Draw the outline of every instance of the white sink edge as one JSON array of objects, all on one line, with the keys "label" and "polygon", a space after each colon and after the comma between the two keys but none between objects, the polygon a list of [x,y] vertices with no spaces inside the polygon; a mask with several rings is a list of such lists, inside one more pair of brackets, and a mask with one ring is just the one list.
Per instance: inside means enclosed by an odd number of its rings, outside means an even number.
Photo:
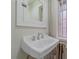
[{"label": "white sink edge", "polygon": [[[35,58],[40,58],[40,57],[44,56],[53,50],[57,45],[59,43],[59,40],[58,39],[56,41],[55,38],[49,37],[55,40],[55,42],[53,44],[50,45],[51,47],[50,48],[48,47],[49,49],[47,50],[39,52],[28,46],[28,44],[26,45],[26,41],[22,40],[23,42],[22,43],[24,43],[26,46],[24,47],[22,46],[22,48],[24,51],[25,52],[33,57],[35,57]],[[27,51],[29,47],[29,51]],[[24,49],[27,49],[27,50]],[[31,52],[31,51],[33,51]],[[30,37],[30,36],[29,36]],[[50,49],[50,50],[49,50]],[[38,55],[37,55],[38,54]]]},{"label": "white sink edge", "polygon": [[[32,57],[39,57],[39,55],[37,55],[37,53],[39,54],[38,52],[32,49],[31,47],[28,46],[27,44],[25,47],[23,46],[21,47],[22,49],[27,54],[31,55]],[[22,45],[26,44],[24,41]],[[28,52],[27,50],[29,50]],[[33,53],[34,51],[35,53]],[[26,49],[27,48],[27,49]],[[28,49],[29,48],[29,49]],[[32,52],[31,52],[32,51]]]}]

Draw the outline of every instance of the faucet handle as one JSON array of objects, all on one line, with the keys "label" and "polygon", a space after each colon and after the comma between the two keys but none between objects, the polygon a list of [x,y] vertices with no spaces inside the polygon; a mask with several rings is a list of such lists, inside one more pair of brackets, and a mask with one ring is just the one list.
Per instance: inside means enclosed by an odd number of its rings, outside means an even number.
[{"label": "faucet handle", "polygon": [[44,37],[43,33],[39,33],[38,31],[38,35],[37,37],[38,41],[40,38],[44,38]]},{"label": "faucet handle", "polygon": [[40,38],[40,33],[38,31],[37,36],[37,40],[41,39]]},{"label": "faucet handle", "polygon": [[40,35],[39,31],[38,33],[38,37]]},{"label": "faucet handle", "polygon": [[42,32],[41,34],[41,38],[44,38],[44,36]]},{"label": "faucet handle", "polygon": [[32,39],[32,41],[35,41],[35,36],[33,36]]}]

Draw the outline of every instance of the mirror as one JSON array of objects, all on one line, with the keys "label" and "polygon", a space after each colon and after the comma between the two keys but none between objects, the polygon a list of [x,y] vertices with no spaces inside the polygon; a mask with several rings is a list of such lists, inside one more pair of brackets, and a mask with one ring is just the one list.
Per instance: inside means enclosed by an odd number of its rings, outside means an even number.
[{"label": "mirror", "polygon": [[48,18],[46,19],[44,18],[46,18],[48,14],[47,15],[48,11],[46,11],[47,9],[46,5],[47,7],[47,2],[46,4],[44,0],[18,0],[17,3],[17,25],[21,26],[25,26],[38,27],[47,27],[46,22]]},{"label": "mirror", "polygon": [[29,0],[28,5],[27,3],[27,8],[24,8],[24,17],[25,23],[28,19],[31,20],[33,21],[31,22],[36,21],[41,21],[39,20],[43,18],[40,17],[43,17],[43,9],[42,11],[43,7],[41,10],[41,6],[43,6],[43,4],[38,0]]}]

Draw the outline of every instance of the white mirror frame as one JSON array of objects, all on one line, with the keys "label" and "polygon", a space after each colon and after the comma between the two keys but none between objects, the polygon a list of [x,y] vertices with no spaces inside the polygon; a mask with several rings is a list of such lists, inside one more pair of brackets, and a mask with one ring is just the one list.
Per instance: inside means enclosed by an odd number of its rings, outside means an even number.
[{"label": "white mirror frame", "polygon": [[[17,10],[16,14],[17,12],[16,17],[16,24],[17,26],[21,26],[34,27],[47,28],[48,22],[48,1],[46,0],[44,0],[43,5],[43,19],[42,17],[43,21],[33,21],[28,19],[27,22],[24,22],[23,17],[24,19],[24,16],[23,11],[24,13],[22,5],[23,0],[17,0],[16,6],[17,4],[16,10],[17,8],[16,12]],[[39,5],[39,7],[40,7],[40,6]]]}]

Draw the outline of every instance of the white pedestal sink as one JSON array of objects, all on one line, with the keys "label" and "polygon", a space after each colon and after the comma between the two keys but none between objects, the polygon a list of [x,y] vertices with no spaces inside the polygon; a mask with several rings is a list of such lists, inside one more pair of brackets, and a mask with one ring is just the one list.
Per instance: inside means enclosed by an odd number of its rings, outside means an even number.
[{"label": "white pedestal sink", "polygon": [[32,39],[33,35],[29,35],[31,36],[24,36],[21,43],[21,47],[25,53],[26,53],[30,55],[35,58],[39,59],[43,59],[44,55],[45,56],[55,48],[59,42],[60,41],[47,35],[44,35],[44,38],[39,39],[41,40],[36,39],[33,41]]}]

